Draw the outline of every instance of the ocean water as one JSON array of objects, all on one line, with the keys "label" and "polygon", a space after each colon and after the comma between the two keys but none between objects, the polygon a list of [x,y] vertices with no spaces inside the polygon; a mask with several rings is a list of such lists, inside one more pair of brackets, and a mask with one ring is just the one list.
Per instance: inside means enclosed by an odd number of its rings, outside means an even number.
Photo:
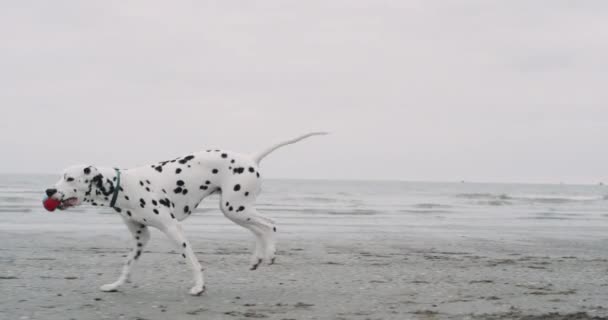
[{"label": "ocean water", "polygon": [[[598,238],[605,240],[608,236],[608,186],[465,183],[444,183],[368,181],[276,180],[265,180],[258,201],[258,210],[275,221],[284,232],[300,234],[325,232],[355,236],[367,233],[386,234],[424,233],[437,237],[542,237],[566,239]],[[121,219],[110,208],[82,207],[48,213],[41,207],[42,192],[57,180],[57,175],[0,175],[0,230],[20,231],[69,230],[102,230],[123,228]],[[185,221],[188,229],[210,232],[229,232],[235,226],[222,216],[218,208],[218,196],[211,196],[203,201],[192,217]]]}]

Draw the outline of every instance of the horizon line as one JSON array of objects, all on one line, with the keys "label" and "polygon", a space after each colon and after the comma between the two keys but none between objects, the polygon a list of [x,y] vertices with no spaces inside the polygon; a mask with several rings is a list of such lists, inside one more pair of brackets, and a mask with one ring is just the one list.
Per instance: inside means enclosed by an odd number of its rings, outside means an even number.
[{"label": "horizon line", "polygon": [[[583,186],[601,186],[608,185],[601,181],[593,183],[580,183],[556,182],[508,181],[458,180],[420,180],[414,179],[410,180],[397,178],[396,179],[378,178],[371,179],[367,178],[327,178],[315,177],[311,178],[285,177],[265,177],[266,180],[292,180],[315,181],[327,181],[348,182],[352,181],[367,182],[391,182],[414,183],[430,183],[467,184],[502,184],[525,185],[560,185]],[[25,176],[48,176],[59,175],[56,173],[25,173],[13,172],[9,173],[5,172],[0,172],[0,176],[16,176],[20,175]]]}]

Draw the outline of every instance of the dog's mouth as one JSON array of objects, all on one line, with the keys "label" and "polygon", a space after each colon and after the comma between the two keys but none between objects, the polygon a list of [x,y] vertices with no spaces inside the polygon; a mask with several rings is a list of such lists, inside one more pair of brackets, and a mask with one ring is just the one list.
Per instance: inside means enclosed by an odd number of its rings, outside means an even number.
[{"label": "dog's mouth", "polygon": [[61,210],[63,210],[67,209],[71,207],[77,206],[79,203],[79,202],[78,198],[74,197],[73,197],[61,201],[60,205],[57,208]]}]

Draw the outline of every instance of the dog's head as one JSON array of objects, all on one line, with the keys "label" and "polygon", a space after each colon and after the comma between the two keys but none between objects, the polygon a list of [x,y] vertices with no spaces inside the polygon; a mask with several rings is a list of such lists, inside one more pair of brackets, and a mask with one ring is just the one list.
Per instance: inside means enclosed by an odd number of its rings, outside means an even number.
[{"label": "dog's head", "polygon": [[[104,184],[109,182],[104,181],[104,177],[95,166],[80,165],[71,167],[65,170],[59,181],[52,187],[47,189],[45,192],[48,197],[60,201],[59,209],[64,210],[71,207],[77,206],[100,195],[105,196],[109,187],[113,190],[113,186],[105,186]],[[103,189],[103,193],[98,189]]]}]

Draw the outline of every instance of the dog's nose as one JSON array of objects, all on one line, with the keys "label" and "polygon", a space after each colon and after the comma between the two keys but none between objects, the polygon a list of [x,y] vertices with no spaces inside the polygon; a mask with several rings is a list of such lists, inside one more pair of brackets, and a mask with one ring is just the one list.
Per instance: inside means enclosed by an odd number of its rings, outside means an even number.
[{"label": "dog's nose", "polygon": [[56,189],[52,188],[50,189],[48,189],[45,191],[47,196],[50,197],[52,197],[57,191]]}]

